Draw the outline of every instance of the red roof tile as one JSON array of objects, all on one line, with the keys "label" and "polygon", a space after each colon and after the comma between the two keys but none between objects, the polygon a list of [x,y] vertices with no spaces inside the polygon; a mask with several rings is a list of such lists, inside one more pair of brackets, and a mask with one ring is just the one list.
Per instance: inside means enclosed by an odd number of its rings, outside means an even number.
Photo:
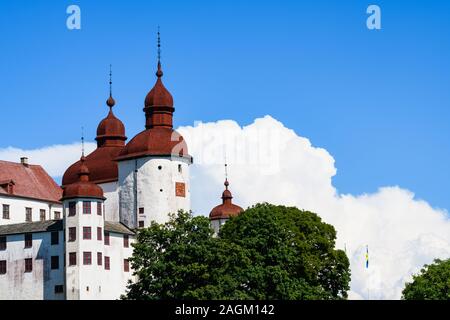
[{"label": "red roof tile", "polygon": [[40,165],[25,165],[18,163],[0,160],[0,181],[13,181],[14,183],[12,194],[9,194],[5,188],[0,187],[0,194],[7,195],[30,198],[47,201],[56,202],[60,202],[62,194],[62,190],[58,185],[47,173]]}]

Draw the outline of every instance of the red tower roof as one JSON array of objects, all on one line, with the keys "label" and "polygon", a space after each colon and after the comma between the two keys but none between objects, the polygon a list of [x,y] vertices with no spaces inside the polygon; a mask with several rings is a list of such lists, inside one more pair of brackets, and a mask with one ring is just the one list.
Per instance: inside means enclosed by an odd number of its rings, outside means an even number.
[{"label": "red tower roof", "polygon": [[235,216],[239,215],[243,210],[241,207],[232,203],[232,198],[233,198],[231,193],[228,189],[229,183],[226,178],[224,185],[225,185],[225,189],[222,195],[222,204],[215,207],[211,211],[209,216],[210,220],[225,219]]},{"label": "red tower roof", "polygon": [[145,99],[145,106],[143,110],[145,112],[146,120],[145,130],[141,132],[128,142],[119,154],[116,160],[123,160],[145,156],[178,156],[188,158],[192,161],[191,157],[188,153],[187,145],[181,135],[173,129],[173,113],[175,110],[173,106],[173,99],[171,94],[164,86],[161,79],[163,75],[161,68],[161,64],[158,60],[157,80],[154,86],[147,95]]},{"label": "red tower roof", "polygon": [[64,187],[63,192],[63,196],[61,200],[76,198],[91,198],[104,199],[103,192],[102,188],[94,183],[89,181],[89,177],[90,173],[88,168],[85,163],[86,159],[83,155],[80,160],[80,166],[78,172],[78,181],[74,183],[68,185]]},{"label": "red tower roof", "polygon": [[[110,110],[106,118],[101,121],[98,126],[96,139],[97,143],[97,149],[95,150],[86,157],[85,163],[90,169],[90,181],[97,183],[102,183],[116,181],[118,180],[118,164],[112,159],[115,159],[125,145],[125,141],[127,138],[125,135],[125,128],[123,124],[113,113],[112,108],[115,104],[115,101],[110,93],[110,96],[106,102]],[[62,182],[63,186],[74,183],[74,182],[78,181],[78,174],[81,164],[79,160],[67,169],[63,176]]]}]

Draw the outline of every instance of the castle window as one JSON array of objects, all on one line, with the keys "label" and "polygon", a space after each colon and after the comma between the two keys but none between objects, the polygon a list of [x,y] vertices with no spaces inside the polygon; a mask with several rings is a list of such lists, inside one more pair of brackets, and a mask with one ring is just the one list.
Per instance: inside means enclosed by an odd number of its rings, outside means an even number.
[{"label": "castle window", "polygon": [[182,165],[180,164],[178,164],[178,172],[181,173],[182,173]]},{"label": "castle window", "polygon": [[161,170],[162,170],[162,166],[158,166],[158,169]]},{"label": "castle window", "polygon": [[101,241],[102,239],[102,233],[103,235],[102,229],[101,227],[97,227],[97,240]]},{"label": "castle window", "polygon": [[51,256],[51,268],[52,270],[56,270],[59,269],[59,256]]},{"label": "castle window", "polygon": [[101,252],[97,252],[97,263],[100,267],[102,264],[102,254]]},{"label": "castle window", "polygon": [[27,207],[26,209],[25,207],[26,214],[25,221],[28,222],[32,222],[32,208]]},{"label": "castle window", "polygon": [[3,204],[3,219],[10,219],[10,206],[6,204]]},{"label": "castle window", "polygon": [[32,272],[33,267],[32,262],[32,258],[29,258],[25,259],[25,272],[27,273]]},{"label": "castle window", "polygon": [[1,251],[6,250],[7,246],[7,237],[5,236],[1,236],[0,239],[0,249]]},{"label": "castle window", "polygon": [[144,226],[144,221],[139,221],[139,228],[143,228]]},{"label": "castle window", "polygon": [[52,232],[51,235],[51,245],[58,245],[59,243],[59,232],[55,231],[57,232]]},{"label": "castle window", "polygon": [[104,244],[106,245],[110,245],[110,233],[108,232],[104,232]]},{"label": "castle window", "polygon": [[128,235],[124,235],[123,238],[123,244],[125,248],[128,248],[129,246],[129,237]]},{"label": "castle window", "polygon": [[101,217],[102,213],[102,204],[101,202],[97,202],[97,215],[100,215]]},{"label": "castle window", "polygon": [[46,211],[44,209],[40,209],[40,221],[45,221],[46,219]]},{"label": "castle window", "polygon": [[24,235],[25,241],[25,248],[31,248],[32,246],[32,234],[30,233]]},{"label": "castle window", "polygon": [[91,233],[91,227],[83,227],[83,239],[86,240],[90,240],[92,238]]},{"label": "castle window", "polygon": [[60,294],[64,292],[63,285],[55,285],[54,289],[54,293],[56,294]]},{"label": "castle window", "polygon": [[91,214],[91,202],[89,201],[83,201],[83,214]]},{"label": "castle window", "polygon": [[61,219],[61,213],[59,211],[55,211],[54,214],[54,219],[57,220]]},{"label": "castle window", "polygon": [[105,270],[110,270],[110,257],[106,256],[103,258],[105,259],[105,263],[104,264]]},{"label": "castle window", "polygon": [[92,259],[91,252],[83,252],[83,264],[86,265],[91,265],[92,261]]},{"label": "castle window", "polygon": [[140,207],[139,210],[139,214],[144,214],[144,207]]},{"label": "castle window", "polygon": [[2,274],[6,274],[7,272],[7,267],[6,260],[1,260],[0,263],[0,275]]},{"label": "castle window", "polygon": [[69,242],[72,242],[76,241],[76,227],[69,227]]},{"label": "castle window", "polygon": [[69,254],[69,266],[73,266],[77,265],[77,261],[76,252],[72,252],[70,253]]},{"label": "castle window", "polygon": [[76,214],[76,202],[69,202],[69,216],[75,216]]},{"label": "castle window", "polygon": [[124,272],[129,272],[129,261],[128,259],[124,259]]}]

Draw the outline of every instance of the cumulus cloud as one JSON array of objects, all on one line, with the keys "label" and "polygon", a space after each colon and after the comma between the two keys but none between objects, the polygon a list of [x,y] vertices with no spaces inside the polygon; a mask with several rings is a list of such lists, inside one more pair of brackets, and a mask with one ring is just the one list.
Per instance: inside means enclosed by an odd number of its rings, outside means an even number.
[{"label": "cumulus cloud", "polygon": [[[80,143],[72,143],[74,144],[62,145],[55,145],[42,148],[26,150],[18,148],[10,147],[0,149],[0,159],[3,160],[16,162],[20,161],[20,157],[28,157],[30,164],[40,164],[52,177],[56,178],[61,177],[68,166],[76,161],[80,159],[82,147]],[[85,151],[87,155],[95,149],[96,145],[95,143],[85,143]]]},{"label": "cumulus cloud", "polygon": [[[410,282],[412,274],[417,272],[423,264],[432,262],[434,258],[448,258],[450,254],[450,222],[446,211],[433,208],[425,201],[416,199],[412,192],[396,186],[382,187],[376,193],[359,195],[339,194],[331,182],[336,172],[333,158],[326,150],[312,146],[309,140],[298,135],[270,116],[254,120],[249,126],[240,127],[236,122],[227,120],[178,128],[189,143],[190,153],[195,157],[191,175],[192,191],[192,207],[198,214],[208,214],[210,209],[220,201],[224,177],[223,163],[226,155],[229,172],[230,188],[235,197],[234,201],[244,207],[263,201],[279,204],[293,205],[318,213],[326,222],[335,226],[338,233],[337,246],[347,251],[351,264],[352,277],[350,299],[399,299],[406,280]],[[369,246],[370,267],[366,269],[364,265],[366,245]]]},{"label": "cumulus cloud", "polygon": [[[318,213],[324,221],[335,226],[338,233],[337,246],[342,249],[346,248],[351,264],[352,279],[349,299],[399,299],[405,282],[411,280],[411,275],[419,271],[422,265],[432,262],[434,258],[448,258],[450,254],[450,221],[446,211],[433,208],[426,202],[415,198],[413,193],[398,186],[381,187],[376,193],[358,195],[340,194],[331,182],[336,172],[334,159],[325,149],[314,147],[308,139],[300,136],[270,116],[255,120],[251,125],[241,127],[235,121],[225,120],[209,123],[198,123],[177,129],[188,141],[189,152],[194,156],[194,164],[191,168],[192,207],[195,213],[207,215],[211,209],[221,201],[220,197],[223,190],[225,157],[228,164],[230,186],[235,202],[244,207],[250,206],[258,202],[269,202],[277,204],[292,205]],[[14,148],[0,149],[0,159],[16,161],[22,156],[28,156],[31,163],[41,164],[54,178],[61,177],[67,167],[79,158],[81,147],[79,143],[67,145],[57,145],[35,150],[25,150]],[[364,265],[365,246],[369,244],[370,266],[366,270]],[[95,149],[95,143],[86,143],[86,153]]]}]

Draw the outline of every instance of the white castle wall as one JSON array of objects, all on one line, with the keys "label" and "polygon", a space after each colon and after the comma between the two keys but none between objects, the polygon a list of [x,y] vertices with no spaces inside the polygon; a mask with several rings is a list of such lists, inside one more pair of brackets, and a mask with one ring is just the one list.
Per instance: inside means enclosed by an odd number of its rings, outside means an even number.
[{"label": "white castle wall", "polygon": [[[143,158],[128,160],[119,162],[119,188],[120,210],[120,221],[131,228],[138,227],[138,221],[144,221],[144,227],[149,226],[152,220],[161,223],[168,221],[168,213],[175,213],[181,209],[189,211],[190,205],[189,160],[181,157],[143,157]],[[185,197],[176,196],[176,182],[185,184]],[[144,208],[143,214],[138,213],[139,208]]]},{"label": "white castle wall", "polygon": [[[7,236],[7,249],[0,252],[0,260],[7,260],[7,274],[0,274],[0,300],[12,300],[16,299],[27,300],[62,300],[65,298],[64,293],[55,294],[54,287],[57,285],[64,285],[64,241],[63,232],[59,230],[59,244],[55,245],[51,245],[51,232],[47,232],[33,233],[33,244],[32,248],[24,248],[24,234],[10,235]],[[25,273],[25,258],[33,258],[33,272]],[[51,270],[51,256],[59,256],[59,269],[55,270]]]},{"label": "white castle wall", "polygon": [[[41,209],[45,210],[46,214],[46,220],[50,220],[55,219],[55,211],[60,213],[62,219],[62,205],[60,204],[54,203],[31,199],[10,196],[0,195],[0,225],[13,224],[18,223],[22,223],[26,222],[26,207],[32,208],[32,222],[40,221],[40,211]],[[3,219],[3,204],[10,205],[10,219]]]},{"label": "white castle wall", "polygon": [[106,199],[104,203],[105,209],[105,220],[110,221],[119,221],[119,204],[118,185],[118,181],[113,181],[115,182],[111,182],[100,184],[98,184],[103,190]]}]

